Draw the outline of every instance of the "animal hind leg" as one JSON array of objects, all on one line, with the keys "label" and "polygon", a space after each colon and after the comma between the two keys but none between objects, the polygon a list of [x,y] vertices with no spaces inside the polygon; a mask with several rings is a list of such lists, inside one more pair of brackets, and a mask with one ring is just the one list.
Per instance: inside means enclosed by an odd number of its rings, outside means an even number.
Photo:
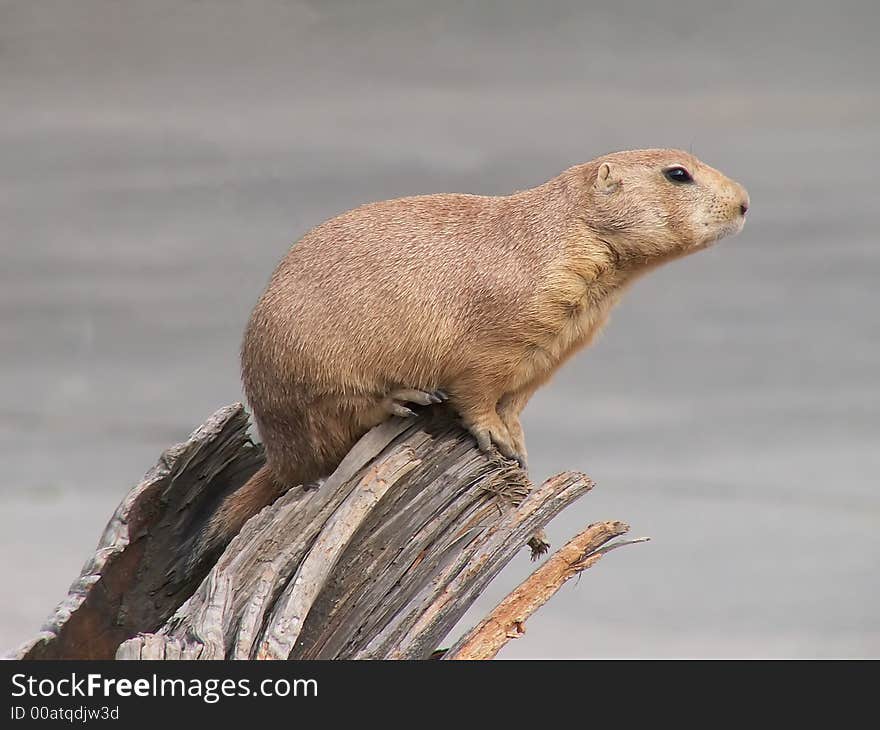
[{"label": "animal hind leg", "polygon": [[440,403],[448,399],[448,395],[441,390],[428,391],[410,388],[405,388],[393,392],[382,401],[382,406],[388,414],[404,417],[410,417],[416,414],[405,404],[430,405]]}]

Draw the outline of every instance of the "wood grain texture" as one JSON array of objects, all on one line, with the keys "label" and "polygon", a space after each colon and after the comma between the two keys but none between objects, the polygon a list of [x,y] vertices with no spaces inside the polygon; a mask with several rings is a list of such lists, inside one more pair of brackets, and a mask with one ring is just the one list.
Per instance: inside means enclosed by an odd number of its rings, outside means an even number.
[{"label": "wood grain texture", "polygon": [[156,464],[118,506],[103,533],[94,554],[87,561],[68,594],[45,623],[41,632],[12,653],[15,658],[32,659],[75,658],[112,659],[120,642],[139,631],[155,630],[162,625],[189,595],[211,566],[204,566],[189,579],[182,579],[173,569],[182,546],[223,495],[243,484],[263,463],[262,451],[247,436],[248,418],[240,402],[218,410],[184,442],[165,450]]},{"label": "wood grain texture", "polygon": [[[185,442],[165,452],[157,465],[120,505],[79,580],[39,636],[21,647],[15,656],[23,658],[252,659],[408,659],[429,658],[485,587],[544,524],[594,486],[583,473],[562,473],[535,487],[515,462],[480,451],[446,406],[422,408],[416,418],[392,418],[366,434],[317,490],[295,486],[249,521],[213,565],[204,565],[193,579],[183,577],[178,567],[191,548],[192,537],[224,496],[245,482],[263,463],[262,452],[247,439],[247,419],[241,404],[219,410]],[[532,611],[553,593],[530,603]]]}]

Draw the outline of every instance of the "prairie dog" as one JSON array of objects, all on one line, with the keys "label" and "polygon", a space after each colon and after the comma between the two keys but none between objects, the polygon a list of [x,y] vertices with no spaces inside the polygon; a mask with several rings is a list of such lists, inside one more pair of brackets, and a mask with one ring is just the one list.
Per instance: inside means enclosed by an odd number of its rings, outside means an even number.
[{"label": "prairie dog", "polygon": [[663,263],[698,251],[742,229],[750,198],[743,187],[688,153],[673,148],[616,152],[570,168],[538,187],[498,197],[457,194],[425,195],[367,204],[320,224],[294,245],[275,271],[248,324],[242,348],[242,382],[267,453],[267,465],[221,504],[201,535],[199,551],[220,548],[255,514],[287,487],[308,483],[330,473],[359,437],[392,414],[406,415],[409,404],[448,400],[482,449],[495,449],[526,466],[527,454],[519,415],[531,396],[570,356],[590,343],[627,286],[637,277]]}]

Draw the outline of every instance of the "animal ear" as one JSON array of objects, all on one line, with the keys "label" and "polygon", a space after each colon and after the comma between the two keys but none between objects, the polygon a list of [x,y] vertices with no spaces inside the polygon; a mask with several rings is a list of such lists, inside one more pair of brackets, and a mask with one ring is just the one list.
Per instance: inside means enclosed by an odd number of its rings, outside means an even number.
[{"label": "animal ear", "polygon": [[609,163],[604,162],[599,165],[594,186],[599,192],[610,193],[617,189],[620,185],[620,180],[616,172]]}]

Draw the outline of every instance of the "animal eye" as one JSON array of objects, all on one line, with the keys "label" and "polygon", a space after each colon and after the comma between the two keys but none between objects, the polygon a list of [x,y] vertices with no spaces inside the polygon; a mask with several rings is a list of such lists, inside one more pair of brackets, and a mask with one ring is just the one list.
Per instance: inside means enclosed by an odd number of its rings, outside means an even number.
[{"label": "animal eye", "polygon": [[693,179],[689,172],[684,168],[680,166],[674,166],[664,170],[665,177],[670,181],[676,183],[688,183],[693,182]]}]

